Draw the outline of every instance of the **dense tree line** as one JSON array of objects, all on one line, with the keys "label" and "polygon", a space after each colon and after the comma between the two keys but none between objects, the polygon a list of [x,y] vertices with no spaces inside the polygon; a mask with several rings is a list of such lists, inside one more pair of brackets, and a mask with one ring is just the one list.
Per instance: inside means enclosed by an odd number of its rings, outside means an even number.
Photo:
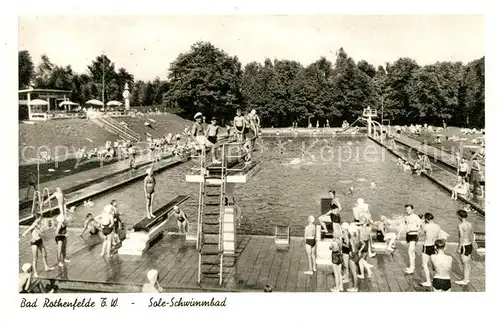
[{"label": "dense tree line", "polygon": [[63,67],[54,65],[44,56],[41,63],[35,69],[27,51],[19,51],[19,86],[23,87],[34,80],[35,85],[41,87],[72,89],[75,100],[81,103],[90,98],[100,98],[102,89],[102,73],[104,65],[107,98],[120,100],[124,83],[129,82],[132,87],[131,106],[151,106],[190,117],[197,111],[202,111],[207,115],[230,119],[238,107],[244,110],[257,109],[265,126],[289,126],[296,121],[302,126],[319,121],[322,126],[328,119],[331,126],[342,124],[343,120],[354,121],[366,106],[370,106],[384,112],[384,118],[394,124],[426,123],[440,125],[444,120],[448,125],[484,127],[484,56],[465,65],[461,62],[437,62],[431,65],[419,66],[412,58],[401,58],[394,62],[376,67],[364,60],[356,62],[341,48],[337,51],[335,63],[323,57],[305,67],[296,61],[266,59],[263,63],[252,62],[242,66],[237,57],[228,54],[209,43],[200,42],[193,45],[189,52],[180,54],[170,65],[167,80],[141,81],[133,82],[135,78],[123,68],[115,72],[114,64],[105,56],[99,56],[88,67],[88,73],[80,75],[73,73],[70,66]]}]

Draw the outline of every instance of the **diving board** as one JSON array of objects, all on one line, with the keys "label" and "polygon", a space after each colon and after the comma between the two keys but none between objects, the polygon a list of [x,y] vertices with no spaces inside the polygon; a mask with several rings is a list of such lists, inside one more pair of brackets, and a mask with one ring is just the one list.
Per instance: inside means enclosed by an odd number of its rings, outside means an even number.
[{"label": "diving board", "polygon": [[158,240],[160,239],[163,233],[165,225],[169,217],[169,213],[173,210],[174,207],[181,204],[190,198],[188,195],[179,195],[164,205],[153,212],[154,218],[150,219],[144,218],[138,222],[133,227],[133,231],[128,234],[126,239],[122,243],[122,245],[118,251],[118,254],[123,255],[141,255]]},{"label": "diving board", "polygon": [[[227,183],[246,183],[258,172],[260,168],[260,164],[254,160],[249,162],[241,162],[236,164],[232,167],[227,169],[227,173],[226,180]],[[201,175],[199,170],[193,169],[192,173],[186,174],[186,182],[193,183],[200,183],[205,179]],[[220,185],[220,178],[207,178],[207,184]],[[210,165],[206,168],[211,176],[212,172],[215,176],[217,173],[216,163],[215,165]]]}]

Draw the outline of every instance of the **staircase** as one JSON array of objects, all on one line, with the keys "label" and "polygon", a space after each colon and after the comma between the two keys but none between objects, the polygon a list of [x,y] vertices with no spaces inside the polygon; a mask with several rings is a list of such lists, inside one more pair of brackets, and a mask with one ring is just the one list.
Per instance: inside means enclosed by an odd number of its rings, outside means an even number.
[{"label": "staircase", "polygon": [[223,233],[225,206],[226,178],[227,172],[227,167],[224,154],[224,149],[222,149],[221,164],[217,164],[207,167],[206,162],[206,151],[202,148],[200,166],[202,180],[200,184],[198,213],[197,230],[197,249],[199,253],[198,272],[198,284],[207,279],[219,279],[219,285],[222,285],[224,261],[224,248]]},{"label": "staircase", "polygon": [[128,128],[120,123],[114,119],[103,115],[98,115],[100,116],[95,116],[89,119],[99,126],[104,129],[119,136],[122,140],[129,140],[134,143],[139,141],[141,138],[140,134]]}]

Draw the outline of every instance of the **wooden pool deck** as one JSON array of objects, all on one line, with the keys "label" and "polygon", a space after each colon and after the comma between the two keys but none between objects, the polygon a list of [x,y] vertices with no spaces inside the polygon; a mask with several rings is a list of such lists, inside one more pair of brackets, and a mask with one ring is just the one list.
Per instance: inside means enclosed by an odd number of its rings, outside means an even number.
[{"label": "wooden pool deck", "polygon": [[[151,269],[158,269],[160,285],[167,291],[181,291],[198,292],[210,290],[261,292],[267,284],[272,285],[275,292],[326,292],[334,286],[332,273],[320,271],[313,275],[304,275],[308,267],[303,238],[292,237],[289,249],[278,248],[274,243],[274,237],[241,235],[237,238],[235,265],[226,267],[223,286],[219,287],[216,280],[204,281],[200,287],[197,283],[197,274],[198,254],[194,245],[186,242],[184,236],[175,234],[167,234],[142,257],[125,257],[115,254],[109,260],[99,256],[101,247],[99,239],[85,240],[79,237],[77,232],[70,230],[68,234],[68,258],[72,261],[62,268],[56,266],[56,247],[53,234],[44,234],[44,241],[48,254],[49,263],[55,266],[55,270],[49,272],[39,271],[40,278],[56,278],[60,285],[79,286],[74,288],[79,290],[121,292],[138,292],[146,279],[146,273]],[[372,279],[360,280],[360,292],[422,292],[430,290],[418,285],[423,277],[421,266],[421,244],[417,246],[416,272],[412,276],[404,273],[408,261],[405,245],[399,243],[394,254],[378,254],[368,262],[374,266]],[[474,251],[470,285],[463,287],[452,283],[452,291],[485,292],[485,259]],[[453,257],[452,281],[462,279],[462,269],[455,244],[450,243],[446,252]],[[20,236],[19,247],[20,254],[19,265],[32,261],[29,239]],[[38,263],[38,268],[43,269],[41,258]]]}]

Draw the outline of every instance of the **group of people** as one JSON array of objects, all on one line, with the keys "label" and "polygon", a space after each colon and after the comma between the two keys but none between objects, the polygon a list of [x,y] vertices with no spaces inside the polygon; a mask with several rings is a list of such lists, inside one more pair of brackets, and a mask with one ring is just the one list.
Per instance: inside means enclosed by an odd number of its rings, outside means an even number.
[{"label": "group of people", "polygon": [[412,172],[413,174],[420,175],[424,172],[429,174],[432,173],[432,164],[431,164],[428,156],[424,154],[420,153],[417,154],[417,159],[412,166],[410,162],[406,161],[401,158],[398,158],[397,165],[398,166],[402,168],[404,172]]},{"label": "group of people", "polygon": [[473,156],[469,162],[463,157],[462,158],[458,152],[456,156],[457,168],[457,182],[456,186],[452,189],[451,199],[457,199],[459,194],[465,197],[469,197],[470,194],[473,194],[480,198],[484,198],[485,178],[484,171],[481,166],[477,157]]},{"label": "group of people", "polygon": [[[395,243],[402,233],[406,231],[406,242],[408,246],[409,265],[405,270],[405,274],[413,274],[415,270],[416,246],[420,236],[423,236],[422,267],[425,279],[420,285],[427,287],[433,287],[435,291],[449,291],[451,287],[451,279],[450,274],[452,261],[452,257],[444,253],[448,234],[441,229],[439,225],[434,222],[434,216],[430,213],[426,213],[422,216],[415,213],[413,205],[405,205],[406,214],[403,219],[399,218],[391,219],[381,216],[379,221],[373,221],[370,213],[369,206],[363,199],[358,199],[357,203],[353,208],[353,217],[351,222],[342,222],[340,214],[342,207],[334,191],[330,189],[329,194],[331,200],[329,211],[318,217],[319,226],[315,226],[315,216],[309,216],[307,225],[304,230],[305,248],[309,264],[309,270],[304,273],[311,276],[316,270],[316,239],[326,233],[331,233],[331,259],[335,286],[330,290],[334,292],[343,291],[344,283],[352,282],[352,287],[346,290],[354,292],[358,290],[358,279],[370,278],[372,274],[371,270],[373,266],[368,263],[368,258],[377,255],[373,250],[374,243],[380,243],[387,252],[392,253],[396,247]],[[467,221],[467,210],[458,210],[457,215],[460,222],[458,229],[459,241],[457,251],[460,255],[463,268],[463,279],[455,282],[459,285],[466,285],[470,282],[471,261],[473,234],[472,224]],[[432,282],[429,266],[433,269],[434,273]]]}]

